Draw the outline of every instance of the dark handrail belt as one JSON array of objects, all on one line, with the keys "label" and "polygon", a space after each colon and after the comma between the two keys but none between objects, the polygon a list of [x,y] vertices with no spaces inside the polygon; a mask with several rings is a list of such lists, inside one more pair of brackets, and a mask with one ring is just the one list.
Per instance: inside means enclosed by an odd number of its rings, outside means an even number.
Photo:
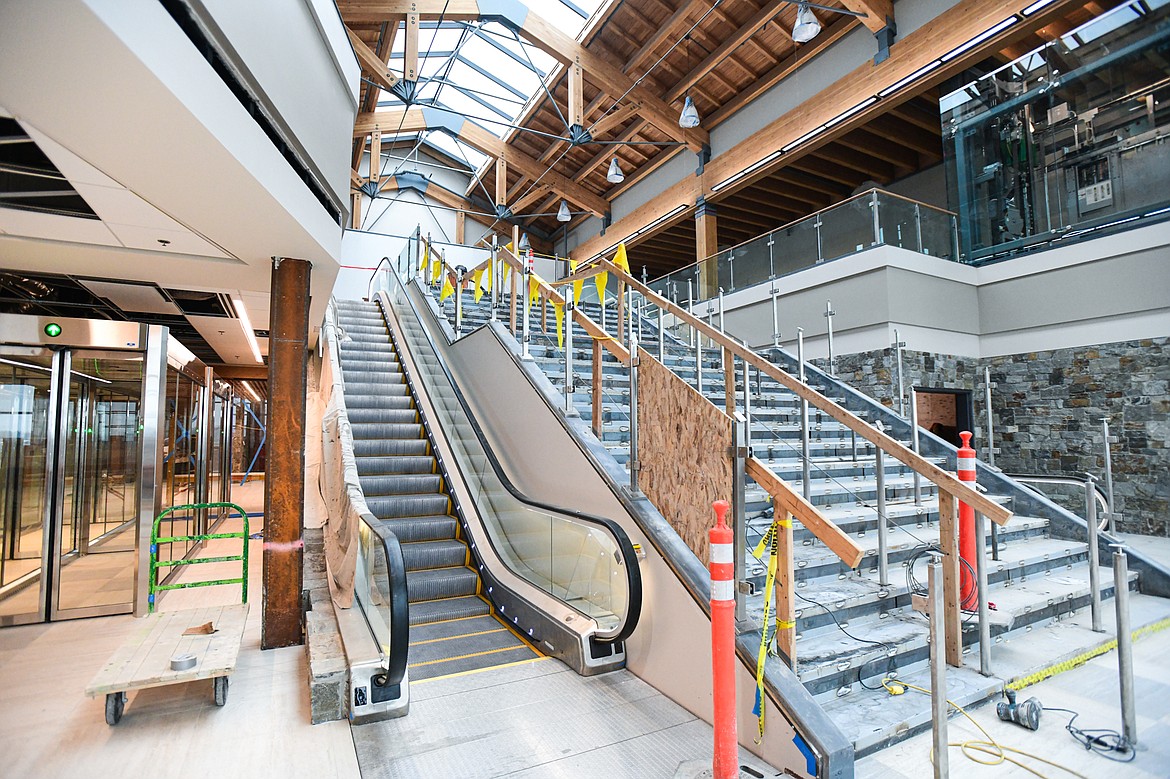
[{"label": "dark handrail belt", "polygon": [[[613,520],[532,499],[520,492],[507,476],[494,452],[487,442],[487,438],[471,410],[470,405],[455,380],[443,355],[434,350],[438,366],[450,384],[460,405],[484,451],[494,472],[511,496],[522,504],[533,508],[574,518],[590,524],[601,526],[612,536],[620,549],[625,565],[629,598],[626,617],[620,630],[616,635],[609,637],[596,636],[596,640],[607,643],[623,641],[631,635],[639,620],[642,601],[641,577],[636,550],[623,528]],[[405,297],[413,315],[433,339],[433,335],[426,326],[408,287],[403,287]],[[389,274],[397,286],[402,284],[395,274]]]}]

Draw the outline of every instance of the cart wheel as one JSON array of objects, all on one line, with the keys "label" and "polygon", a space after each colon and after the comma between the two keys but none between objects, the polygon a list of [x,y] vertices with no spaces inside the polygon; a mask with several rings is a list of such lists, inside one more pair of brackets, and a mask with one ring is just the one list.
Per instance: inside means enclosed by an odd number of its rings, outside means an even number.
[{"label": "cart wheel", "polygon": [[122,717],[126,700],[126,694],[123,692],[107,693],[105,704],[105,719],[108,725],[113,726],[117,724]]},{"label": "cart wheel", "polygon": [[216,705],[221,707],[226,704],[228,693],[228,677],[223,676],[219,677],[215,677],[213,681],[214,693],[214,700]]}]

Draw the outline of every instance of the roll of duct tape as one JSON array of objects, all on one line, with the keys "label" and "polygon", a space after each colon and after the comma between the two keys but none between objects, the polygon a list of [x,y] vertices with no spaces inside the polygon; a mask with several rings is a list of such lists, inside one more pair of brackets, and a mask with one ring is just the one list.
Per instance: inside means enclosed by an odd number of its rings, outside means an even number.
[{"label": "roll of duct tape", "polygon": [[171,670],[176,671],[181,671],[188,670],[195,667],[198,658],[193,654],[179,654],[172,657],[170,661]]}]

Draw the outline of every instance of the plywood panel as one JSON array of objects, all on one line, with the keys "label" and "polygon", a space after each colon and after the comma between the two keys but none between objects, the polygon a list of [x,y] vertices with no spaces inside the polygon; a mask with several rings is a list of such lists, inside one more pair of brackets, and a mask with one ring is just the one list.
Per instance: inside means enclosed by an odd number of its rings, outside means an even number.
[{"label": "plywood panel", "polygon": [[640,487],[704,564],[708,564],[708,532],[714,521],[712,501],[732,499],[733,474],[730,456],[733,432],[731,418],[675,375],[644,349],[639,349],[640,369],[638,383]]}]

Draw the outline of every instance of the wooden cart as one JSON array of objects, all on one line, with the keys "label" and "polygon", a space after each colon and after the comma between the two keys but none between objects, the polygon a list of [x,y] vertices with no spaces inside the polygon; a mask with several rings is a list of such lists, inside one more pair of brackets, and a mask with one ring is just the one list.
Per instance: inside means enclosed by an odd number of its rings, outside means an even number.
[{"label": "wooden cart", "polygon": [[[106,695],[105,715],[107,724],[112,726],[120,722],[129,691],[206,679],[213,679],[214,701],[218,707],[226,704],[229,676],[235,669],[249,608],[247,602],[248,552],[249,533],[247,514],[236,504],[212,503],[176,506],[164,511],[154,520],[151,541],[150,608],[153,612],[158,591],[224,584],[242,584],[242,604],[152,613],[138,621],[132,634],[95,676],[84,691],[90,697]],[[174,511],[227,507],[234,510],[243,518],[243,532],[164,537],[159,535],[161,522]],[[159,544],[232,538],[242,539],[242,550],[240,556],[214,557],[159,561]],[[164,584],[158,581],[158,571],[169,567],[238,560],[242,565],[241,578]],[[195,666],[184,670],[171,670],[171,659],[181,655],[194,655]],[[209,624],[212,632],[202,633],[197,630]]]}]

